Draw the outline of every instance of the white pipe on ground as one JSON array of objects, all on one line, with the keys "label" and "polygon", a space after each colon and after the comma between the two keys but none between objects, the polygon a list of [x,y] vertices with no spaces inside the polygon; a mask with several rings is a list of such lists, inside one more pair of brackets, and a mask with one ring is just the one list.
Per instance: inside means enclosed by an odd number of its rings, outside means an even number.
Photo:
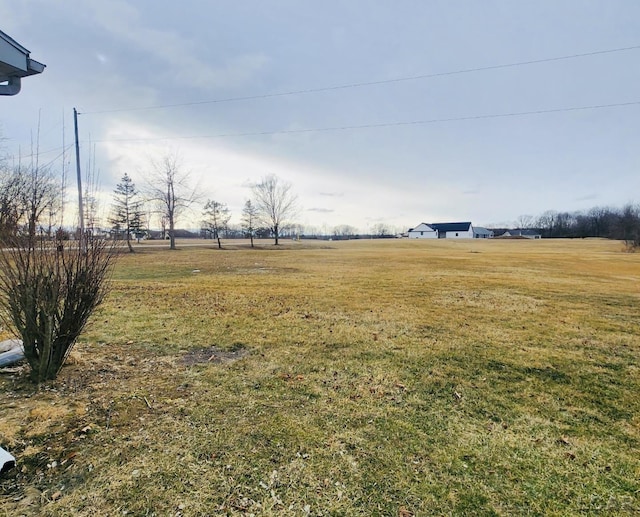
[{"label": "white pipe on ground", "polygon": [[18,362],[24,358],[24,351],[21,340],[13,339],[0,342],[0,367],[7,366]]},{"label": "white pipe on ground", "polygon": [[16,463],[15,458],[4,449],[0,447],[0,475],[7,471],[15,467]]}]

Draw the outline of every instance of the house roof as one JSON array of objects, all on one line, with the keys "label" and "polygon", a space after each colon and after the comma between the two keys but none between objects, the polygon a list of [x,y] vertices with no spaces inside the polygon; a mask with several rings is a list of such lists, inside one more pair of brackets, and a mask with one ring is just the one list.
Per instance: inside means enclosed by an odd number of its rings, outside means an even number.
[{"label": "house roof", "polygon": [[410,229],[409,232],[423,231],[427,231],[434,232],[437,231],[431,226],[426,223],[420,223],[419,225],[414,228]]},{"label": "house roof", "polygon": [[438,230],[440,232],[452,232],[469,231],[471,227],[472,223],[470,222],[451,222],[449,223],[430,223],[429,226],[434,229]]},{"label": "house roof", "polygon": [[475,234],[482,235],[490,235],[493,233],[492,231],[487,229],[488,228],[480,227],[473,227],[473,230]]}]

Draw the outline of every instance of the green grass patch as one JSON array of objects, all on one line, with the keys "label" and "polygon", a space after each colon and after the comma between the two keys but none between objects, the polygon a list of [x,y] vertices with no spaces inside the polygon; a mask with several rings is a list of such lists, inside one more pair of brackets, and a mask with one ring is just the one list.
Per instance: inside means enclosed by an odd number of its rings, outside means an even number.
[{"label": "green grass patch", "polygon": [[27,382],[24,372],[1,376],[0,443],[18,458],[18,468],[0,481],[0,510],[9,515],[488,515],[626,515],[640,511],[640,469],[637,458],[640,437],[638,295],[640,256],[623,253],[619,243],[600,241],[415,242],[395,240],[292,244],[276,249],[185,247],[175,253],[155,246],[122,257],[115,273],[112,293],[55,383],[36,389]]}]

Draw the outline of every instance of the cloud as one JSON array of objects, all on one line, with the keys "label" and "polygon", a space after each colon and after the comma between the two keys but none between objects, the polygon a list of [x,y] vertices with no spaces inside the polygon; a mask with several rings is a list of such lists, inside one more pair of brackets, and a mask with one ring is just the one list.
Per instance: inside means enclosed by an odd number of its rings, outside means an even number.
[{"label": "cloud", "polygon": [[310,212],[327,213],[332,213],[336,210],[324,208],[310,208],[306,210]]},{"label": "cloud", "polygon": [[109,32],[115,39],[129,43],[135,50],[143,52],[165,65],[168,73],[158,75],[167,75],[184,84],[203,89],[207,89],[237,86],[248,81],[270,61],[263,53],[250,53],[227,58],[225,61],[214,66],[198,57],[202,52],[193,39],[186,38],[174,30],[162,30],[145,27],[145,19],[137,8],[124,1],[112,1],[110,2],[93,2],[94,22]]},{"label": "cloud", "polygon": [[320,192],[319,194],[320,196],[331,197],[343,197],[345,193],[341,192]]},{"label": "cloud", "polygon": [[575,198],[574,199],[574,200],[579,202],[582,201],[590,201],[598,199],[599,196],[596,194],[595,193],[591,193],[586,195]]}]

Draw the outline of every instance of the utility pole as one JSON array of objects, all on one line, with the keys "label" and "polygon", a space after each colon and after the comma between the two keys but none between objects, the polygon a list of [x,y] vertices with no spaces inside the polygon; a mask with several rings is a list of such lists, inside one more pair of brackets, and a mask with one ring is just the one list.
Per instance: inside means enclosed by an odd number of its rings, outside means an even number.
[{"label": "utility pole", "polygon": [[78,113],[75,107],[73,108],[74,118],[75,140],[76,163],[78,196],[80,232],[80,242],[83,243],[85,229],[84,228],[84,212],[83,205],[82,186],[81,179],[80,156],[79,146],[78,129]]}]

